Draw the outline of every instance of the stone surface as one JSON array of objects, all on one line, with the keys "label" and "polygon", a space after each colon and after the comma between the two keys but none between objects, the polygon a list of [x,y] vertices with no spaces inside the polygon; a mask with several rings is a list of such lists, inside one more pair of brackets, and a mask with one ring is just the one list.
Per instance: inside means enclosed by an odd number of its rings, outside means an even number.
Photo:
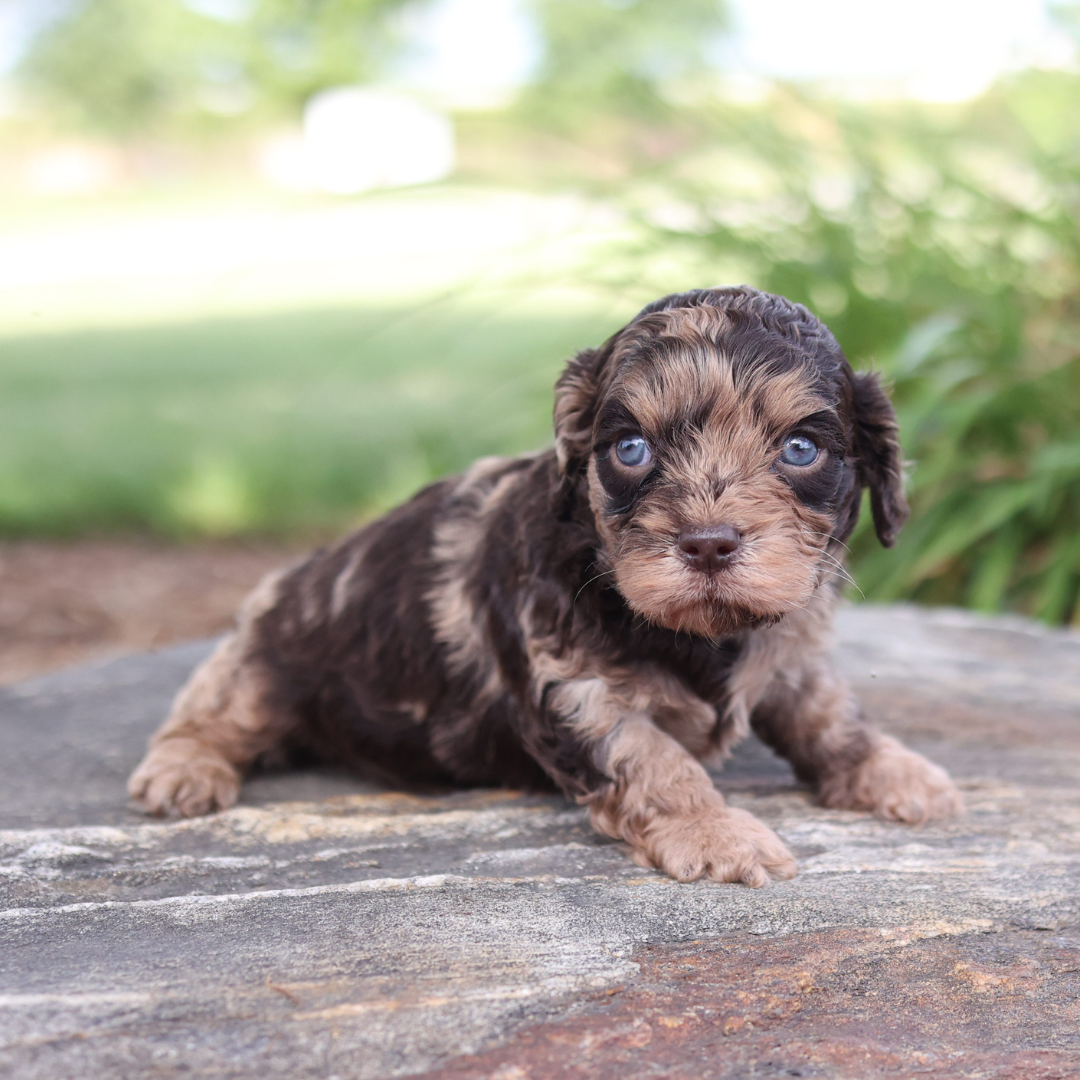
[{"label": "stone surface", "polygon": [[0,1073],[20,1077],[380,1077],[414,1075],[505,1080],[596,1077],[1080,1077],[1080,639],[1021,622],[905,608],[856,607],[842,612],[838,656],[874,719],[954,772],[968,801],[965,820],[917,830],[817,808],[783,763],[750,741],[716,779],[733,803],[751,810],[779,831],[800,858],[800,876],[760,891],[711,883],[679,884],[634,866],[619,847],[593,834],[582,811],[558,799],[484,790],[426,799],[385,791],[325,770],[263,776],[245,786],[242,807],[212,818],[186,822],[150,822],[125,806],[123,782],[184,676],[210,646],[203,643],[52,676],[0,690]]}]

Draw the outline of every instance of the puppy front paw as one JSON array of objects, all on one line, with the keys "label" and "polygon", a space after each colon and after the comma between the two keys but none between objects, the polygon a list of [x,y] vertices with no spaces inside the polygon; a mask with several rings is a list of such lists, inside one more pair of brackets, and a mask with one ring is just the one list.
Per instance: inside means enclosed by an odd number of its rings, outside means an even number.
[{"label": "puppy front paw", "polygon": [[146,812],[161,816],[176,814],[183,817],[193,817],[234,806],[239,793],[240,779],[236,769],[211,747],[191,738],[165,739],[153,746],[129,780],[128,789],[130,796]]},{"label": "puppy front paw", "polygon": [[882,818],[915,824],[958,816],[963,813],[962,799],[953,782],[945,771],[888,736],[877,736],[875,748],[868,758],[855,768],[828,777],[821,785],[820,800],[825,807],[869,811]]},{"label": "puppy front paw", "polygon": [[763,887],[771,879],[788,879],[795,875],[797,866],[788,849],[776,834],[746,811],[721,805],[699,814],[684,816],[662,815],[655,818],[641,836],[633,839],[634,857],[639,864],[659,868],[679,881],[688,882],[704,876],[719,882],[740,882],[755,888]]}]

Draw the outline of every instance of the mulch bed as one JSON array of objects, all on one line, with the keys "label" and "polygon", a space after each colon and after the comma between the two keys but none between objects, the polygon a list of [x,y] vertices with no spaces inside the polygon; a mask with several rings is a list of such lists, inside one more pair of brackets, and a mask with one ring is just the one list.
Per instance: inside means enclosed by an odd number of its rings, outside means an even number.
[{"label": "mulch bed", "polygon": [[177,546],[136,539],[65,542],[24,541],[0,543],[0,685],[82,662],[161,647],[175,642],[214,635],[228,628],[238,603],[263,574],[296,556],[298,549],[270,543],[205,543]]}]

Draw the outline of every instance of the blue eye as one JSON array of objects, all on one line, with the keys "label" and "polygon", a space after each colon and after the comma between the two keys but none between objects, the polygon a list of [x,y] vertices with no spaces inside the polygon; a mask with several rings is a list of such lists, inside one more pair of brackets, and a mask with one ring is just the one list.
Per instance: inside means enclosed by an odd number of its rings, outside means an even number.
[{"label": "blue eye", "polygon": [[615,446],[616,456],[623,465],[633,468],[644,466],[650,462],[652,457],[651,452],[647,443],[641,435],[634,435],[620,439]]},{"label": "blue eye", "polygon": [[820,451],[817,445],[808,437],[800,435],[794,435],[785,440],[780,456],[780,460],[789,465],[803,467],[811,465],[818,459]]}]

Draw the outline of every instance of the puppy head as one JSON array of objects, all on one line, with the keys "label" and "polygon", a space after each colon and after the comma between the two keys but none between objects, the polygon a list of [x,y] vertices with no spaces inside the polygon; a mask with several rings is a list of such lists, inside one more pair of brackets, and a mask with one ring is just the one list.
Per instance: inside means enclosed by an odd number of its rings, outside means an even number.
[{"label": "puppy head", "polygon": [[651,304],[599,349],[584,352],[571,361],[556,387],[555,422],[559,466],[568,481],[584,485],[617,586],[633,610],[656,624],[713,638],[770,622],[807,603],[820,581],[838,569],[829,543],[846,539],[857,520],[862,488],[869,487],[877,535],[889,546],[906,517],[896,419],[888,399],[874,374],[854,374],[828,329],[804,308],[783,298],[741,287],[677,294]]}]

